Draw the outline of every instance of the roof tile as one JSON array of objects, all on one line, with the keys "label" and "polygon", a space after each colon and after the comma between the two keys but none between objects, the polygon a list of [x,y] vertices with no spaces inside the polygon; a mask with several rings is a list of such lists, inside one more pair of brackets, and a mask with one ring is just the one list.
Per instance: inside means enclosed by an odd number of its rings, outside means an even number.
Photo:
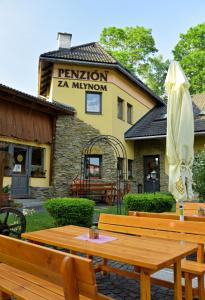
[{"label": "roof tile", "polygon": [[72,47],[68,49],[61,49],[54,51],[49,52],[42,54],[41,54],[40,58],[47,57],[47,58],[66,59],[70,60],[87,61],[101,63],[117,64],[117,60],[115,59],[101,47],[99,43],[88,43],[90,44],[79,45],[81,46]]},{"label": "roof tile", "polygon": [[[152,137],[157,136],[166,136],[167,124],[167,120],[165,117],[167,110],[167,106],[165,105],[163,106],[156,106],[145,115],[130,128],[125,134],[126,139],[136,139]],[[204,113],[202,113],[205,106],[205,93],[201,94],[191,96],[193,101],[194,123],[195,133],[205,132],[205,117]]]}]

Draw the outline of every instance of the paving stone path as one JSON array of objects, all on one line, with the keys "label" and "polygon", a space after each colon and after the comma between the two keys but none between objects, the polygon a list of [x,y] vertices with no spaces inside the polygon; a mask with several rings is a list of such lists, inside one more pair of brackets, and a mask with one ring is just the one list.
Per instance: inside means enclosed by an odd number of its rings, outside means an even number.
[{"label": "paving stone path", "polygon": [[[134,279],[130,279],[116,274],[110,273],[104,276],[97,272],[96,279],[99,292],[100,292],[117,300],[133,300],[140,299],[140,290],[139,281]],[[173,300],[174,298],[173,290],[168,288],[160,287],[152,284],[151,295],[151,300]],[[129,265],[117,262],[111,261],[108,263],[113,267],[118,268],[125,269],[129,271],[133,270],[133,267]],[[100,262],[100,258],[95,258],[93,263]]]},{"label": "paving stone path", "polygon": [[[140,299],[140,292],[139,281],[132,279],[125,278],[115,274],[110,274],[106,276],[103,276],[99,274],[97,274],[97,281],[98,289],[100,292],[117,300],[133,300]],[[154,300],[173,300],[174,298],[173,294],[173,290],[153,285],[152,286],[151,295],[151,299]]]}]

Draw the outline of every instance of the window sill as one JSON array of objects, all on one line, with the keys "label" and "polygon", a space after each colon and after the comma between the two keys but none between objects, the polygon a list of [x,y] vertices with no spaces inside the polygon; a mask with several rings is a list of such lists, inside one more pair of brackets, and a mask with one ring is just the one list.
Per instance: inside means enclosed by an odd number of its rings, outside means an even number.
[{"label": "window sill", "polygon": [[98,115],[102,115],[102,112],[91,112],[85,111],[86,114]]},{"label": "window sill", "polygon": [[37,176],[32,175],[29,177],[34,178],[46,178],[46,176],[42,175],[35,175]]}]

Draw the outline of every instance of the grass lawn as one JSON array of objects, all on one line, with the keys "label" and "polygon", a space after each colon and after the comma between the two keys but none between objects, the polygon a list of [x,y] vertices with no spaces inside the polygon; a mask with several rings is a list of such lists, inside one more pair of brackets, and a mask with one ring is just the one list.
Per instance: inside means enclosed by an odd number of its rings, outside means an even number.
[{"label": "grass lawn", "polygon": [[[95,213],[98,214],[102,213],[113,214],[117,214],[117,206],[113,206],[97,207],[96,205],[95,209]],[[121,209],[121,214],[125,214],[125,208],[122,204]]]},{"label": "grass lawn", "polygon": [[[48,213],[49,212],[45,211],[43,212],[37,212],[31,215],[27,215],[26,218],[27,222],[26,231],[28,232],[55,227],[56,227],[54,220]],[[115,206],[109,206],[101,207],[96,206],[94,212],[95,216],[95,220],[100,213],[117,214],[117,207]],[[125,214],[125,209],[123,205],[121,207],[121,214]],[[172,210],[173,211],[177,210],[176,209],[174,204],[174,206]]]},{"label": "grass lawn", "polygon": [[27,215],[26,218],[27,223],[26,230],[28,232],[44,229],[48,228],[55,227],[54,219],[49,215],[47,211],[43,212],[37,212],[31,215]]},{"label": "grass lawn", "polygon": [[[35,231],[43,229],[55,227],[56,226],[53,218],[49,215],[47,211],[43,211],[45,212],[37,212],[31,215],[27,215],[26,218],[27,223],[26,230],[28,232]],[[107,206],[105,207],[96,207],[94,213],[96,215],[100,215],[98,214],[105,212],[103,213],[117,214],[117,207],[111,206]],[[122,214],[124,214],[124,207],[122,207]]]}]

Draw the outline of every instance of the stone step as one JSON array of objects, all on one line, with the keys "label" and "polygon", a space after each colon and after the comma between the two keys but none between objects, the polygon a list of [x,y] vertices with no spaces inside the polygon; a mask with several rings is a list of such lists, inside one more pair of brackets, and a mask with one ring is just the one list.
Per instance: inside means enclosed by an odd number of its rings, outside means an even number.
[{"label": "stone step", "polygon": [[13,199],[16,204],[20,205],[23,209],[27,208],[28,209],[34,209],[38,211],[43,210],[44,210],[43,203],[44,205],[44,201],[39,199],[35,199],[34,198],[30,199]]}]

